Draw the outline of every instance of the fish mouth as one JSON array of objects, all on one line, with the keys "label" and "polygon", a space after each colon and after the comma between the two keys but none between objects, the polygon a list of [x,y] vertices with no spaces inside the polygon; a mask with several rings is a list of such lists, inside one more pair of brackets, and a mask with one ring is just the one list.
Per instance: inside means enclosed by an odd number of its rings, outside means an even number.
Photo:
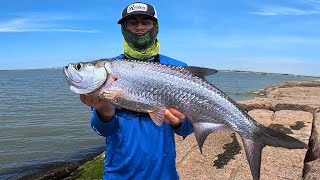
[{"label": "fish mouth", "polygon": [[[70,76],[70,71],[69,69],[70,67],[73,68],[73,67],[69,65],[70,66],[66,66],[63,68],[64,74],[66,78],[69,83],[69,84],[76,85],[74,84],[79,83],[81,82],[83,78],[78,75],[77,76],[81,79],[77,80],[74,80],[76,79]],[[70,69],[72,70],[74,69]]]},{"label": "fish mouth", "polygon": [[66,79],[70,85],[75,83],[71,80],[71,79],[68,72],[68,66],[66,66],[63,68],[64,74]]},{"label": "fish mouth", "polygon": [[68,67],[69,66],[65,66],[64,65],[63,70],[66,80],[70,83],[70,78],[68,74],[68,69],[67,71]]}]

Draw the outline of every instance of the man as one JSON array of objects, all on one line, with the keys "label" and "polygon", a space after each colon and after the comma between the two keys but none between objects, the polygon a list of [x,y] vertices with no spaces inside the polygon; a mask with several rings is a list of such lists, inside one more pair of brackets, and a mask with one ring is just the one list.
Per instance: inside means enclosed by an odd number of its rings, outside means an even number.
[{"label": "man", "polygon": [[[106,137],[106,147],[104,168],[103,179],[179,179],[175,164],[176,152],[175,153],[174,133],[185,137],[193,132],[192,126],[182,113],[174,109],[168,109],[165,113],[165,123],[161,126],[155,125],[148,114],[134,112],[129,110],[116,108],[107,100],[98,98],[88,94],[80,95],[81,102],[93,108],[91,123],[92,128],[100,135]],[[122,12],[122,17],[118,22],[121,26],[122,33],[124,37],[124,53],[116,58],[136,59],[137,60],[158,62],[164,64],[185,66],[186,64],[168,57],[158,54],[160,45],[157,39],[158,29],[159,28],[157,14],[153,5],[137,2],[126,7]]]}]

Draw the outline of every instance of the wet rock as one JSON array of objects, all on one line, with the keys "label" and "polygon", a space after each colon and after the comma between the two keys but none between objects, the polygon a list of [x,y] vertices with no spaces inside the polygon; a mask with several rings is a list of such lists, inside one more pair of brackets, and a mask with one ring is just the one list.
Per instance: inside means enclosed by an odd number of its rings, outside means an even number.
[{"label": "wet rock", "polygon": [[78,163],[65,163],[67,164],[57,165],[47,169],[45,172],[42,172],[30,175],[24,176],[18,179],[21,180],[58,180],[63,179],[67,177],[81,165]]},{"label": "wet rock", "polygon": [[83,159],[76,162],[62,162],[50,165],[44,165],[42,170],[41,171],[36,173],[23,176],[17,179],[22,180],[51,180],[72,179],[76,179],[78,171],[77,170],[80,166],[86,162],[90,161],[95,158],[103,152],[104,152],[104,149],[103,149],[96,150],[98,151],[88,155]]}]

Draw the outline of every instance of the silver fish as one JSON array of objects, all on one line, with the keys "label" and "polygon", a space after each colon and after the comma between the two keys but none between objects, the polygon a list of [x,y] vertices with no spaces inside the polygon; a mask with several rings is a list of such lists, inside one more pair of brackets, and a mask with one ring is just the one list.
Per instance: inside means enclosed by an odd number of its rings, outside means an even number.
[{"label": "silver fish", "polygon": [[64,72],[69,83],[72,91],[79,94],[89,93],[93,93],[102,98],[107,98],[116,106],[139,112],[147,112],[156,125],[162,125],[164,117],[164,111],[168,108],[174,108],[182,112],[193,125],[195,136],[201,152],[203,144],[209,134],[221,131],[235,131],[241,136],[251,171],[254,180],[258,180],[260,176],[261,152],[266,145],[277,147],[282,147],[292,149],[307,149],[308,145],[294,138],[278,132],[259,124],[254,120],[244,111],[240,109],[234,101],[213,85],[206,81],[203,77],[217,71],[204,68],[170,66],[156,63],[136,61],[120,60],[109,60],[105,59],[92,62],[72,64],[64,68]]}]

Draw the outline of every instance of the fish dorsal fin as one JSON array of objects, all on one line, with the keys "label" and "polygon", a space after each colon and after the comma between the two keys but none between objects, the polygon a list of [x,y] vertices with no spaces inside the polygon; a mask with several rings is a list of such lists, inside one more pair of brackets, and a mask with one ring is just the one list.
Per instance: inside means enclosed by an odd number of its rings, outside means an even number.
[{"label": "fish dorsal fin", "polygon": [[215,132],[224,131],[232,130],[231,128],[227,126],[222,124],[209,123],[203,122],[199,122],[201,123],[194,123],[193,126],[196,139],[197,140],[200,151],[202,154],[202,149],[204,142],[208,135]]},{"label": "fish dorsal fin", "polygon": [[218,70],[207,68],[202,67],[190,66],[184,66],[186,67],[182,67],[186,69],[196,76],[197,76],[203,79],[206,75],[207,76],[214,74],[218,72]]},{"label": "fish dorsal fin", "polygon": [[158,109],[154,110],[156,111],[150,111],[149,113],[150,117],[154,123],[158,126],[161,126],[163,124],[164,118],[164,114],[166,110],[166,108],[160,108]]}]

